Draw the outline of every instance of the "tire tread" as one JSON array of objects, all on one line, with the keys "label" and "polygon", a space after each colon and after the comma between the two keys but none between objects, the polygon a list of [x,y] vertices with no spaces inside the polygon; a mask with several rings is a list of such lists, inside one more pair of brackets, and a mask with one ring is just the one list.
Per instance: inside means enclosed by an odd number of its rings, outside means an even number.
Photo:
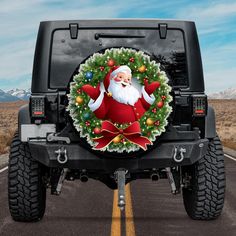
[{"label": "tire tread", "polygon": [[12,218],[16,221],[29,222],[36,221],[40,220],[43,216],[45,211],[46,191],[45,187],[42,180],[42,166],[36,161],[31,157],[30,151],[28,145],[20,142],[17,132],[12,141],[9,158],[9,162],[8,167],[9,167],[8,176],[8,190],[9,208]]},{"label": "tire tread", "polygon": [[183,189],[183,196],[185,208],[188,214],[192,219],[201,220],[209,220],[216,219],[220,215],[224,204],[225,182],[224,155],[221,143],[218,136],[210,141],[208,149],[206,155],[191,167],[192,180],[192,189]]}]

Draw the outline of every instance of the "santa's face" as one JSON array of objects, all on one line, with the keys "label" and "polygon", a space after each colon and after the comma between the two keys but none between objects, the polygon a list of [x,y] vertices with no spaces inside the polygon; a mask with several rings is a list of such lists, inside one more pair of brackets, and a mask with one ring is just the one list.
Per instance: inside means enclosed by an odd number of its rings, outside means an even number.
[{"label": "santa's face", "polygon": [[114,81],[118,84],[120,84],[121,88],[125,88],[126,86],[130,86],[131,84],[131,74],[122,72],[120,72],[114,77]]},{"label": "santa's face", "polygon": [[112,98],[121,103],[128,104],[133,106],[137,101],[140,97],[140,92],[132,85],[131,80],[131,74],[120,72],[115,76],[115,77],[110,80],[110,84],[108,88],[108,91],[112,93]]}]

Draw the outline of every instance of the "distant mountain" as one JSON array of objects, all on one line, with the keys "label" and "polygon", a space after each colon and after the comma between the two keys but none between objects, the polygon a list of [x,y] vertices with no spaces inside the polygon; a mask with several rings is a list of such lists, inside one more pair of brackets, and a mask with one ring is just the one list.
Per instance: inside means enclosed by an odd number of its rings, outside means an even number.
[{"label": "distant mountain", "polygon": [[17,101],[21,101],[21,100],[25,101],[29,100],[29,98],[31,93],[30,89],[25,89],[27,90],[21,89],[15,88],[17,89],[8,90],[10,91],[4,92],[4,91],[0,89],[0,102],[6,102]]},{"label": "distant mountain", "polygon": [[10,102],[21,100],[19,98],[13,95],[7,93],[0,89],[0,102]]},{"label": "distant mountain", "polygon": [[208,96],[211,99],[236,99],[236,88],[229,88],[225,90],[217,93],[213,93]]},{"label": "distant mountain", "polygon": [[25,89],[21,89],[15,88],[17,89],[14,89],[7,91],[7,93],[13,96],[17,97],[21,100],[29,100],[30,95],[31,93],[30,89],[24,90]]}]

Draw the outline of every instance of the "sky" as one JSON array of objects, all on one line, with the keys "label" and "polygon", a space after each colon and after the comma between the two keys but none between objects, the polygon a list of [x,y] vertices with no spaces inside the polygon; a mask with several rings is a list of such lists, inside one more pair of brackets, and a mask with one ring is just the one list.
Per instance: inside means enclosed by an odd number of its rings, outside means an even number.
[{"label": "sky", "polygon": [[64,0],[0,0],[0,89],[7,91],[13,88],[29,88],[31,84],[31,76],[33,64],[34,51],[39,23],[41,21],[49,20],[107,18],[145,18],[178,19],[195,21],[198,32],[202,57],[204,72],[206,92],[211,93],[221,91],[230,87],[236,87],[236,1],[231,0],[219,1],[200,0],[196,1],[190,0],[164,0],[144,0],[146,1],[128,0],[113,1],[107,0],[72,0],[68,1]]}]

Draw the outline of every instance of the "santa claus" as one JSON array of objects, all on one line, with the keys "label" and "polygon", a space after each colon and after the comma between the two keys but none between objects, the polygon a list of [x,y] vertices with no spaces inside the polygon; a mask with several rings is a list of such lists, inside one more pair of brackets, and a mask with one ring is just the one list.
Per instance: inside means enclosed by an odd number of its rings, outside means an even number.
[{"label": "santa claus", "polygon": [[155,100],[153,93],[160,85],[158,81],[148,84],[147,80],[145,81],[143,86],[140,92],[132,83],[132,73],[130,68],[125,65],[121,65],[123,66],[113,67],[110,71],[106,76],[103,83],[98,84],[96,88],[88,84],[82,86],[82,90],[90,96],[90,100],[88,105],[92,111],[93,111],[97,118],[105,120],[109,120],[115,123],[132,123],[135,121],[139,120],[154,102]]}]

